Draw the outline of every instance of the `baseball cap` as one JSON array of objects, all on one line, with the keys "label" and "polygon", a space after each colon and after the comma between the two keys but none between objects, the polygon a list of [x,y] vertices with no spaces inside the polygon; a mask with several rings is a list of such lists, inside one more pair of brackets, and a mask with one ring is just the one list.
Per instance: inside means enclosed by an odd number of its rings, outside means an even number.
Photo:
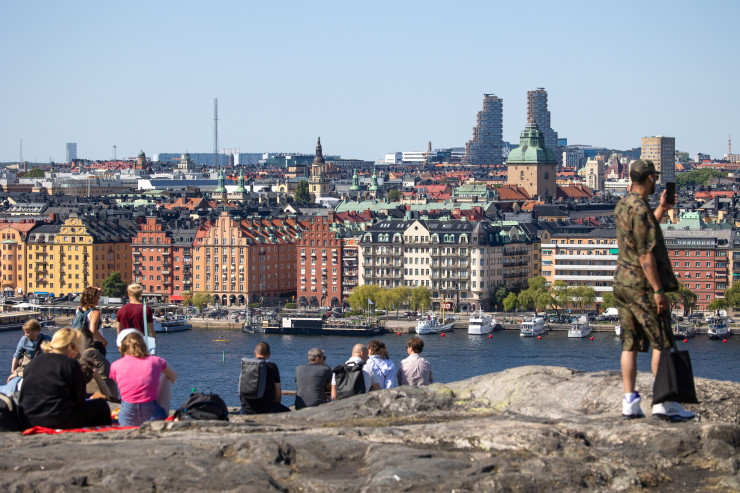
[{"label": "baseball cap", "polygon": [[137,329],[129,328],[122,330],[118,335],[116,339],[116,343],[118,348],[120,348],[122,344],[122,341],[129,335],[133,333],[135,333],[142,334]]},{"label": "baseball cap", "polygon": [[631,165],[631,170],[640,175],[643,175],[651,173],[657,175],[661,174],[656,171],[654,163],[650,160],[639,159],[634,161]]}]

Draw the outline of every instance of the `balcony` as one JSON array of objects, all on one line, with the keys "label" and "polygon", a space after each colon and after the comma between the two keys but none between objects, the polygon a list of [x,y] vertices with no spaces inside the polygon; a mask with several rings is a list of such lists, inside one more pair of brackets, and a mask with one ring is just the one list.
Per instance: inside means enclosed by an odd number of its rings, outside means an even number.
[{"label": "balcony", "polygon": [[140,256],[141,254],[142,253],[138,250],[133,250],[132,253],[132,255],[136,256]]}]

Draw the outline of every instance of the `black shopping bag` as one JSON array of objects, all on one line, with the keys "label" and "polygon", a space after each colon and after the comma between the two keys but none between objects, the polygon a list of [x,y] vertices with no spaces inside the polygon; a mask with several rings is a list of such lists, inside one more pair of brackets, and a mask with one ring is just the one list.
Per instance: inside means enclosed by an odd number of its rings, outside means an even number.
[{"label": "black shopping bag", "polygon": [[661,351],[658,369],[655,377],[653,391],[653,404],[669,401],[684,403],[698,403],[695,387],[692,367],[688,351],[679,351],[676,346],[675,339],[670,331],[664,318],[660,316],[662,333],[670,337],[673,349],[665,349]]}]

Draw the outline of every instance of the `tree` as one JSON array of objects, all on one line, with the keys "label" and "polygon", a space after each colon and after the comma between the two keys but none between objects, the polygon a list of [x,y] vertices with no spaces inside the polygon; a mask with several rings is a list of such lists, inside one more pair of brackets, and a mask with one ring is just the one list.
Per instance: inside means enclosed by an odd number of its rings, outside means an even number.
[{"label": "tree", "polygon": [[677,292],[681,300],[681,305],[683,306],[684,314],[685,315],[693,310],[695,303],[697,299],[697,295],[690,290],[685,284],[679,283],[679,288]]},{"label": "tree", "polygon": [[34,168],[29,171],[23,175],[23,177],[28,178],[43,178],[45,175],[45,171],[39,168]]},{"label": "tree", "polygon": [[297,186],[295,191],[294,198],[295,202],[300,204],[305,203],[311,203],[311,196],[309,190],[308,182],[305,180],[300,180]]},{"label": "tree", "polygon": [[353,310],[360,310],[364,311],[368,309],[369,301],[370,300],[376,303],[377,294],[380,290],[380,287],[373,285],[362,285],[354,288],[348,299],[350,305]]},{"label": "tree", "polygon": [[573,290],[565,281],[559,280],[553,284],[553,288],[554,296],[555,302],[560,308],[565,309],[573,302]]},{"label": "tree", "polygon": [[398,304],[401,305],[408,306],[410,301],[411,297],[412,290],[408,286],[402,285],[394,288],[393,287],[393,291],[396,292],[396,296],[398,300]]},{"label": "tree", "polygon": [[510,292],[504,300],[503,303],[503,307],[505,312],[511,312],[515,310],[519,305],[519,300],[517,294]]},{"label": "tree", "polygon": [[193,296],[193,292],[188,290],[189,291],[184,291],[181,296],[182,296],[182,304],[183,306],[187,306],[191,304]]},{"label": "tree", "polygon": [[669,304],[669,309],[672,313],[681,303],[681,297],[678,292],[669,292],[665,293]]},{"label": "tree", "polygon": [[611,308],[616,306],[616,301],[613,292],[604,292],[602,295],[602,305],[601,305],[603,309]]},{"label": "tree", "polygon": [[126,285],[122,279],[120,272],[115,271],[101,281],[102,290],[104,296],[116,298],[125,296],[126,291]]},{"label": "tree", "polygon": [[401,200],[403,193],[399,190],[391,190],[388,194],[388,200],[391,202],[397,202]]},{"label": "tree", "polygon": [[501,286],[496,289],[494,296],[494,302],[497,307],[503,308],[504,301],[509,294],[508,290],[505,286]]},{"label": "tree", "polygon": [[573,289],[574,299],[578,305],[581,311],[584,311],[586,307],[593,303],[596,298],[596,292],[592,287],[588,286],[578,286]]},{"label": "tree", "polygon": [[725,298],[729,306],[736,309],[740,309],[740,282],[735,282],[732,287],[725,290]]},{"label": "tree", "polygon": [[421,312],[425,311],[429,307],[431,306],[431,292],[427,287],[423,286],[418,286],[411,289],[411,303],[415,310]]},{"label": "tree", "polygon": [[205,291],[201,292],[196,292],[192,297],[190,301],[198,310],[201,314],[204,308],[212,301],[212,293]]},{"label": "tree", "polygon": [[715,311],[722,310],[726,309],[728,305],[726,299],[724,298],[717,298],[707,305],[707,309],[711,311]]}]

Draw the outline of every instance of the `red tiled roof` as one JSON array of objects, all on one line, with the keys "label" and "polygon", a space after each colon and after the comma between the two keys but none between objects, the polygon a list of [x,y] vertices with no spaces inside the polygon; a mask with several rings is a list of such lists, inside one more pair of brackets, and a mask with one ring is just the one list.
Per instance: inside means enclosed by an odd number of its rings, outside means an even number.
[{"label": "red tiled roof", "polygon": [[504,185],[504,186],[494,189],[497,192],[499,200],[508,201],[530,200],[531,197],[524,188],[514,185]]}]

